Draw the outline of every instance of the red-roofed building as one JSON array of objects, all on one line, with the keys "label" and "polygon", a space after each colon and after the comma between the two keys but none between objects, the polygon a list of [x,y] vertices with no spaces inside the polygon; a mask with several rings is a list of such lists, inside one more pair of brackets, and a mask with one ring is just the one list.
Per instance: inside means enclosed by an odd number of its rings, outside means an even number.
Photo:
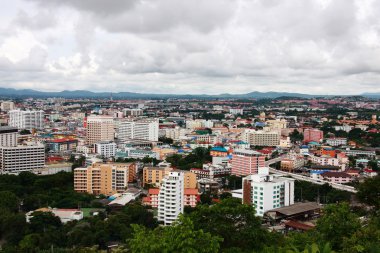
[{"label": "red-roofed building", "polygon": [[371,169],[365,169],[364,171],[364,175],[370,177],[374,177],[378,175],[379,174],[375,171]]},{"label": "red-roofed building", "polygon": [[56,156],[50,156],[52,157],[48,157],[46,162],[49,163],[51,163],[60,162],[64,160],[62,157]]},{"label": "red-roofed building", "polygon": [[[184,202],[184,206],[188,206],[195,207],[200,200],[200,194],[198,193],[198,189],[193,189],[185,188],[184,191],[184,195],[183,200]],[[158,194],[159,196],[160,189],[158,188],[150,188],[148,191],[148,196],[143,198],[143,204],[145,205],[149,205],[155,208],[157,208],[159,203]]]}]

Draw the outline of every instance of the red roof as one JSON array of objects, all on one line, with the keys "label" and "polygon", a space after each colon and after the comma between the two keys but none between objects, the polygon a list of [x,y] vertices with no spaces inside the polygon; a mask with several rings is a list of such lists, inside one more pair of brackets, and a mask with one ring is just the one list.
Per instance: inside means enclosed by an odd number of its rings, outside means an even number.
[{"label": "red roof", "polygon": [[143,197],[142,201],[145,203],[150,202],[151,202],[151,197]]},{"label": "red roof", "polygon": [[322,175],[322,177],[336,177],[349,178],[352,177],[348,174],[344,172],[324,172]]},{"label": "red roof", "polygon": [[151,195],[155,195],[159,194],[160,189],[158,188],[150,188],[148,191],[149,194]]},{"label": "red roof", "polygon": [[187,195],[198,195],[199,193],[198,194],[198,189],[193,189],[187,188],[185,189],[184,190],[184,194]]},{"label": "red roof", "polygon": [[47,160],[48,162],[59,161],[65,160],[61,157],[48,157]]},{"label": "red roof", "polygon": [[290,220],[291,221],[286,221],[285,224],[286,226],[302,230],[309,230],[314,228],[314,226],[302,223],[296,221]]}]

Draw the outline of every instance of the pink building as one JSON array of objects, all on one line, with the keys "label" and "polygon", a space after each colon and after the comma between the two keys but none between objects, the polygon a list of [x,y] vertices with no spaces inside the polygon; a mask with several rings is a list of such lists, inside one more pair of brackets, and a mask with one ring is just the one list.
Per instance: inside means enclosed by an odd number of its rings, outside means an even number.
[{"label": "pink building", "polygon": [[143,202],[144,204],[149,205],[155,208],[159,207],[158,206],[158,199],[159,189],[157,188],[150,188],[148,191],[148,196],[143,198]]},{"label": "pink building", "polygon": [[250,150],[236,149],[233,153],[231,164],[231,174],[234,175],[241,176],[245,176],[258,173],[258,168],[261,167],[265,167],[265,155],[256,151]]},{"label": "pink building", "polygon": [[323,139],[323,131],[319,130],[320,129],[315,129],[307,128],[306,130],[305,128],[303,135],[304,133],[304,142],[306,143],[314,141],[315,142],[321,142]]},{"label": "pink building", "polygon": [[198,189],[185,189],[184,192],[184,206],[188,206],[195,207],[200,200],[200,196],[198,192]]},{"label": "pink building", "polygon": [[325,180],[334,183],[338,183],[340,184],[347,183],[351,182],[352,178],[348,173],[342,172],[326,172],[322,174],[321,173],[321,177]]}]

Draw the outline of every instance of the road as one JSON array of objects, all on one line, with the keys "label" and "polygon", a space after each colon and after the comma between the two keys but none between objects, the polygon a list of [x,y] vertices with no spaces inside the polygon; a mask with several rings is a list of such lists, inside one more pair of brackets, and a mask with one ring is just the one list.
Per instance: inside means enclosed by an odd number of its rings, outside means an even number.
[{"label": "road", "polygon": [[[334,188],[337,189],[350,192],[355,193],[357,192],[354,187],[346,185],[335,183],[317,179],[315,179],[305,176],[293,173],[285,172],[283,171],[270,168],[270,172],[286,176],[290,176],[295,179],[300,180],[307,181],[316,184],[322,185],[326,183],[327,183]],[[282,160],[283,157],[279,157],[266,161],[265,164],[268,168],[270,166],[269,165],[273,164]]]}]

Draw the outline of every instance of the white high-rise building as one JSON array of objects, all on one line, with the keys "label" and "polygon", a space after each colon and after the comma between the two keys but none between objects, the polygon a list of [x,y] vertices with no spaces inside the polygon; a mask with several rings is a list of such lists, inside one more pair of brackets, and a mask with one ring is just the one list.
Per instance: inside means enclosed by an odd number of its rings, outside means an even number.
[{"label": "white high-rise building", "polygon": [[172,128],[167,128],[161,129],[159,130],[160,136],[164,136],[171,139],[176,140],[180,139],[180,137],[184,136],[189,133],[190,133],[190,131],[189,129],[181,128],[177,126],[178,127]]},{"label": "white high-rise building", "polygon": [[243,109],[239,108],[230,108],[229,113],[230,111],[230,114],[236,115],[241,114],[239,115],[243,115]]},{"label": "white high-rise building", "polygon": [[184,209],[184,200],[183,202],[184,194],[184,172],[170,172],[168,176],[163,179],[158,197],[158,220],[164,223],[164,225],[170,225],[177,219],[179,214],[183,213]]},{"label": "white high-rise building", "polygon": [[258,131],[250,129],[247,129],[243,134],[243,140],[251,145],[256,146],[278,146],[280,143],[280,136],[279,132],[275,131],[268,131],[260,130]]},{"label": "white high-rise building", "polygon": [[114,157],[116,153],[116,143],[109,141],[103,141],[95,144],[95,153],[96,153],[103,156],[107,158],[112,157]]},{"label": "white high-rise building", "polygon": [[114,121],[112,117],[106,116],[89,116],[87,119],[87,134],[86,139],[88,144],[93,144],[102,141],[113,141],[114,139]]},{"label": "white high-rise building", "polygon": [[31,171],[37,169],[42,169],[45,164],[45,146],[40,143],[36,144],[22,145],[8,147],[0,146],[0,174],[5,174],[9,173],[13,174],[17,174],[23,171]]},{"label": "white high-rise building", "polygon": [[214,126],[214,122],[210,120],[200,119],[197,119],[193,120],[186,120],[186,128],[189,129],[206,128],[212,128]]},{"label": "white high-rise building", "polygon": [[265,167],[263,168],[259,168],[259,174],[251,175],[243,178],[243,204],[250,204],[255,206],[256,211],[256,215],[263,216],[266,211],[277,208],[287,206],[294,204],[294,179],[278,176],[280,175],[269,175],[269,168]]},{"label": "white high-rise building", "polygon": [[125,141],[131,139],[136,139],[154,141],[158,141],[159,123],[157,119],[147,120],[135,120],[129,119],[127,120],[122,121],[119,123],[118,134],[118,139],[122,141]]},{"label": "white high-rise building", "polygon": [[44,127],[44,111],[40,110],[41,111],[26,111],[16,110],[12,110],[8,112],[9,116],[9,126],[15,127],[19,129],[26,129],[30,130],[35,129],[43,129]]},{"label": "white high-rise building", "polygon": [[17,128],[5,126],[6,127],[0,127],[0,146],[12,147],[17,146],[17,140],[18,130]]}]

